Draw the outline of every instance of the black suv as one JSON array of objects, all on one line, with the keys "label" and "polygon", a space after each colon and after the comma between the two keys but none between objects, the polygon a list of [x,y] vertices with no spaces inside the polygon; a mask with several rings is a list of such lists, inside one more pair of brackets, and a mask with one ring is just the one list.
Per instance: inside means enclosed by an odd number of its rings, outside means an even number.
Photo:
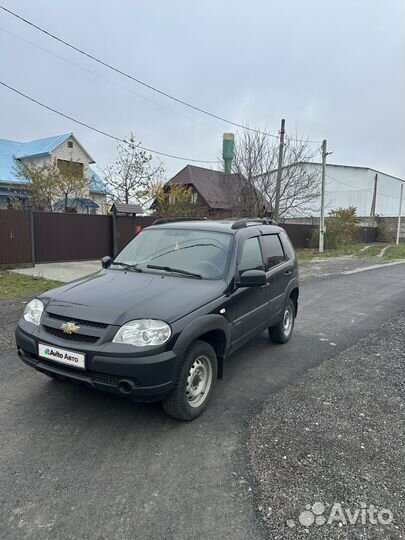
[{"label": "black suv", "polygon": [[211,397],[216,380],[222,377],[226,358],[238,348],[267,328],[271,339],[278,343],[285,343],[291,338],[298,305],[298,269],[294,250],[284,230],[266,219],[244,219],[235,222],[200,220],[159,220],[136,236],[115,258],[105,257],[102,261],[103,269],[97,273],[45,293],[28,304],[16,330],[17,353],[24,362],[49,376],[68,381],[78,381],[91,387],[124,395],[138,401],[163,401],[164,410],[173,417],[191,421],[205,409]]}]

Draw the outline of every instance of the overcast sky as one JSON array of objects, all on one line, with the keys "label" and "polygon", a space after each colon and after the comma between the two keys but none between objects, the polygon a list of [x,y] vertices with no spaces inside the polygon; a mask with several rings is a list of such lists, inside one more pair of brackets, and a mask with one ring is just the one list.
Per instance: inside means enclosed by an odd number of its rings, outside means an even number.
[{"label": "overcast sky", "polygon": [[[405,177],[405,79],[404,0],[206,0],[197,2],[188,0],[117,0],[71,0],[64,2],[45,0],[3,0],[2,4],[79,47],[153,85],[182,99],[233,121],[278,132],[281,117],[286,117],[286,129],[317,140],[327,138],[332,162],[368,166],[399,176]],[[132,131],[145,146],[195,159],[214,160],[220,155],[222,132],[234,130],[231,126],[181,106],[87,59],[1,11],[0,16],[1,80],[61,111],[120,137]],[[114,157],[116,143],[43,109],[0,87],[0,138],[23,141],[73,131],[101,168]],[[6,30],[86,69],[80,69],[3,31]],[[164,159],[168,174],[177,173],[187,162]]]}]

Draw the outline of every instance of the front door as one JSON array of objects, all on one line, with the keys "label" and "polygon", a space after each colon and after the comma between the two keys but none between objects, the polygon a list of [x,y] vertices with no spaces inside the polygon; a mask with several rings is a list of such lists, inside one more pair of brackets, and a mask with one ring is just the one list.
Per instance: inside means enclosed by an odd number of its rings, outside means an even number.
[{"label": "front door", "polygon": [[[234,350],[264,329],[268,326],[269,312],[268,286],[261,287],[242,287],[235,290],[232,295],[230,304],[230,308],[232,328],[232,349]],[[263,258],[258,236],[245,239],[242,245],[237,270],[237,275],[252,269],[264,270]]]}]

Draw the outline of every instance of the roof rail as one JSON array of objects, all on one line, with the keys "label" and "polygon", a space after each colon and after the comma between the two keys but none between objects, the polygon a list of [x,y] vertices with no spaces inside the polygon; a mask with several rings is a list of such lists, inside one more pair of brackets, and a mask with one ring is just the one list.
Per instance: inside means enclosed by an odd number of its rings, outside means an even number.
[{"label": "roof rail", "polygon": [[177,217],[173,218],[160,218],[156,220],[151,224],[154,225],[158,225],[168,223],[178,222],[197,221],[206,220],[207,218],[206,217],[202,218],[192,217]]},{"label": "roof rail", "polygon": [[233,223],[231,228],[234,229],[239,229],[259,224],[266,225],[277,225],[276,221],[275,221],[270,217],[265,217],[263,218],[245,218],[238,220]]}]

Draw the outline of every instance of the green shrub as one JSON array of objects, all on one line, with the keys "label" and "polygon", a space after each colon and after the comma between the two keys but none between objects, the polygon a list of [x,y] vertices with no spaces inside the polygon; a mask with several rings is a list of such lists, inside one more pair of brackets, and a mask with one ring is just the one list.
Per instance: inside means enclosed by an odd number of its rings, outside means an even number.
[{"label": "green shrub", "polygon": [[[325,249],[337,249],[341,247],[352,243],[354,238],[359,220],[356,214],[357,209],[354,207],[350,207],[346,209],[342,208],[331,211],[325,220],[326,234],[325,232],[324,245]],[[315,248],[319,246],[319,228],[312,231],[310,242],[310,247]]]}]

